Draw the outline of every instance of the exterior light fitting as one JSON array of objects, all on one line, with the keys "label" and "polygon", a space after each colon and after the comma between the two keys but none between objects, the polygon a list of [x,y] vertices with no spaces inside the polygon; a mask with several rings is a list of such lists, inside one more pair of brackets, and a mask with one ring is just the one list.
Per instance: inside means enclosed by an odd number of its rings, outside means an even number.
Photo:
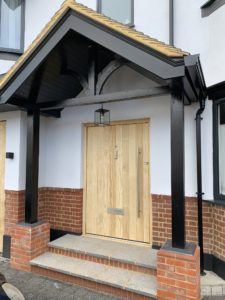
[{"label": "exterior light fitting", "polygon": [[100,109],[96,110],[94,116],[94,123],[99,126],[106,126],[110,125],[110,111],[103,108],[103,104]]}]

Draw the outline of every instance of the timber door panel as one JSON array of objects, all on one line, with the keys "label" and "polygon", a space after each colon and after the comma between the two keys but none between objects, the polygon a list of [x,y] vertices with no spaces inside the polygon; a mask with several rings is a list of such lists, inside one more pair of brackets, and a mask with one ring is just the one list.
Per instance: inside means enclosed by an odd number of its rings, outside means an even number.
[{"label": "timber door panel", "polygon": [[3,250],[3,243],[4,227],[5,207],[5,193],[4,188],[5,160],[5,154],[6,134],[6,128],[5,123],[6,122],[2,121],[0,123],[0,252],[4,251]]},{"label": "timber door panel", "polygon": [[88,127],[87,132],[87,147],[86,200],[86,233],[118,238],[123,239],[150,243],[150,207],[149,184],[149,123],[113,125],[105,127]]}]

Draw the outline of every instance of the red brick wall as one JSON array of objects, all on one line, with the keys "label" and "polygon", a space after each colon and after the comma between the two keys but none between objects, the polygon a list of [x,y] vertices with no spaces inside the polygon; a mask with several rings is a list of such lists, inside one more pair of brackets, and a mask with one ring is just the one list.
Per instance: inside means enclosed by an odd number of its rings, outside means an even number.
[{"label": "red brick wall", "polygon": [[[83,189],[51,188],[39,188],[38,213],[38,220],[45,220],[49,222],[51,226],[51,228],[66,231],[77,233],[82,233],[82,220],[83,198]],[[23,222],[25,215],[25,200],[24,191],[11,191],[5,190],[5,235],[11,235],[13,226],[19,222]]]},{"label": "red brick wall", "polygon": [[214,240],[212,241],[213,249],[213,254],[217,257],[225,261],[225,206],[220,205],[216,205],[214,206],[213,207],[213,218],[212,222],[214,229]]},{"label": "red brick wall", "polygon": [[[204,245],[204,252],[206,253],[213,254],[221,259],[225,260],[225,206],[218,205],[207,202],[203,202],[203,223]],[[153,244],[157,246],[161,246],[166,240],[171,239],[171,196],[156,195],[152,195],[153,211]],[[187,197],[185,199],[186,234],[187,241],[197,243],[198,239],[197,238],[198,227],[197,216],[197,198]]]},{"label": "red brick wall", "polygon": [[50,188],[44,188],[39,190],[39,215],[40,219],[45,219],[51,224],[51,228],[60,230],[73,232],[78,233],[82,233],[82,222],[83,200],[83,189]]},{"label": "red brick wall", "polygon": [[[82,233],[82,217],[83,195],[83,189],[47,188],[39,188],[39,220],[44,220],[48,221],[53,229]],[[225,261],[225,206],[204,202],[203,207],[204,252],[212,254]],[[161,246],[166,240],[171,239],[171,196],[152,195],[153,209],[153,245]],[[5,190],[5,234],[12,235],[13,225],[24,220],[24,191],[11,191]],[[188,241],[197,243],[197,199],[188,197],[186,199],[186,237]]]}]

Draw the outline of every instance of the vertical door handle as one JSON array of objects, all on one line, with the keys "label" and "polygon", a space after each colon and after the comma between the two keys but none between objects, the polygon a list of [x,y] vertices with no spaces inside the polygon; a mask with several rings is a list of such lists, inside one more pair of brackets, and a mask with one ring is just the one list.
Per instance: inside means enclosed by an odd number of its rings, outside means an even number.
[{"label": "vertical door handle", "polygon": [[138,147],[137,165],[137,217],[139,218],[141,213],[141,209],[142,193],[142,184],[143,186],[142,180],[143,172],[142,163],[143,157],[142,148],[140,147]]}]

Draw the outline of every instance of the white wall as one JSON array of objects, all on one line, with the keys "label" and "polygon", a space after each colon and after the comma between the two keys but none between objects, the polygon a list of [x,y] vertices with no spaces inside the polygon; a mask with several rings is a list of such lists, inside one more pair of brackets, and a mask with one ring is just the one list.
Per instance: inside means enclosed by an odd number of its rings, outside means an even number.
[{"label": "white wall", "polygon": [[6,113],[1,113],[0,116],[0,121],[6,121],[6,152],[13,152],[14,154],[14,159],[6,159],[5,164],[5,189],[12,190],[19,190],[20,188],[20,158],[21,136],[21,112],[10,112]]},{"label": "white wall", "polygon": [[203,0],[174,0],[175,6],[175,30],[174,34],[175,38],[175,46],[182,48],[184,50],[188,51],[192,54],[200,54],[201,61],[207,86],[209,86],[225,80],[225,74],[224,70],[225,62],[225,43],[224,39],[225,25],[224,19],[225,13],[225,6],[221,7],[208,17],[202,18],[201,15],[201,11],[200,7],[207,1]]},{"label": "white wall", "polygon": [[[62,112],[62,119],[46,119],[46,140],[45,179],[45,186],[56,187],[79,188],[83,187],[83,146],[84,138],[82,128],[82,123],[93,122],[94,111],[99,107],[97,105],[74,108],[68,108]],[[171,191],[170,182],[171,182],[170,153],[170,98],[167,96],[158,98],[141,100],[137,100],[130,102],[124,102],[105,105],[106,108],[111,110],[111,120],[122,120],[143,118],[150,117],[150,147],[151,193],[158,194],[170,195]],[[196,182],[196,155],[195,132],[195,116],[198,106],[194,105],[185,108],[185,183],[186,196],[196,196],[197,187]],[[213,199],[212,180],[212,150],[211,145],[205,149],[204,144],[205,140],[212,131],[211,128],[203,128],[203,146],[204,150],[203,159],[203,189],[205,193],[204,199]],[[205,112],[203,124],[206,123],[207,113]]]},{"label": "white wall", "polygon": [[135,29],[144,33],[150,36],[166,43],[169,43],[169,0],[162,0],[158,1],[158,0],[153,1],[145,0],[135,0],[134,13],[134,19]]},{"label": "white wall", "polygon": [[212,101],[207,101],[206,104],[206,108],[202,116],[203,117],[202,126],[202,175],[204,180],[203,181],[203,191],[205,194],[203,198],[206,199],[210,200],[214,199],[213,192],[213,130],[212,109]]}]

